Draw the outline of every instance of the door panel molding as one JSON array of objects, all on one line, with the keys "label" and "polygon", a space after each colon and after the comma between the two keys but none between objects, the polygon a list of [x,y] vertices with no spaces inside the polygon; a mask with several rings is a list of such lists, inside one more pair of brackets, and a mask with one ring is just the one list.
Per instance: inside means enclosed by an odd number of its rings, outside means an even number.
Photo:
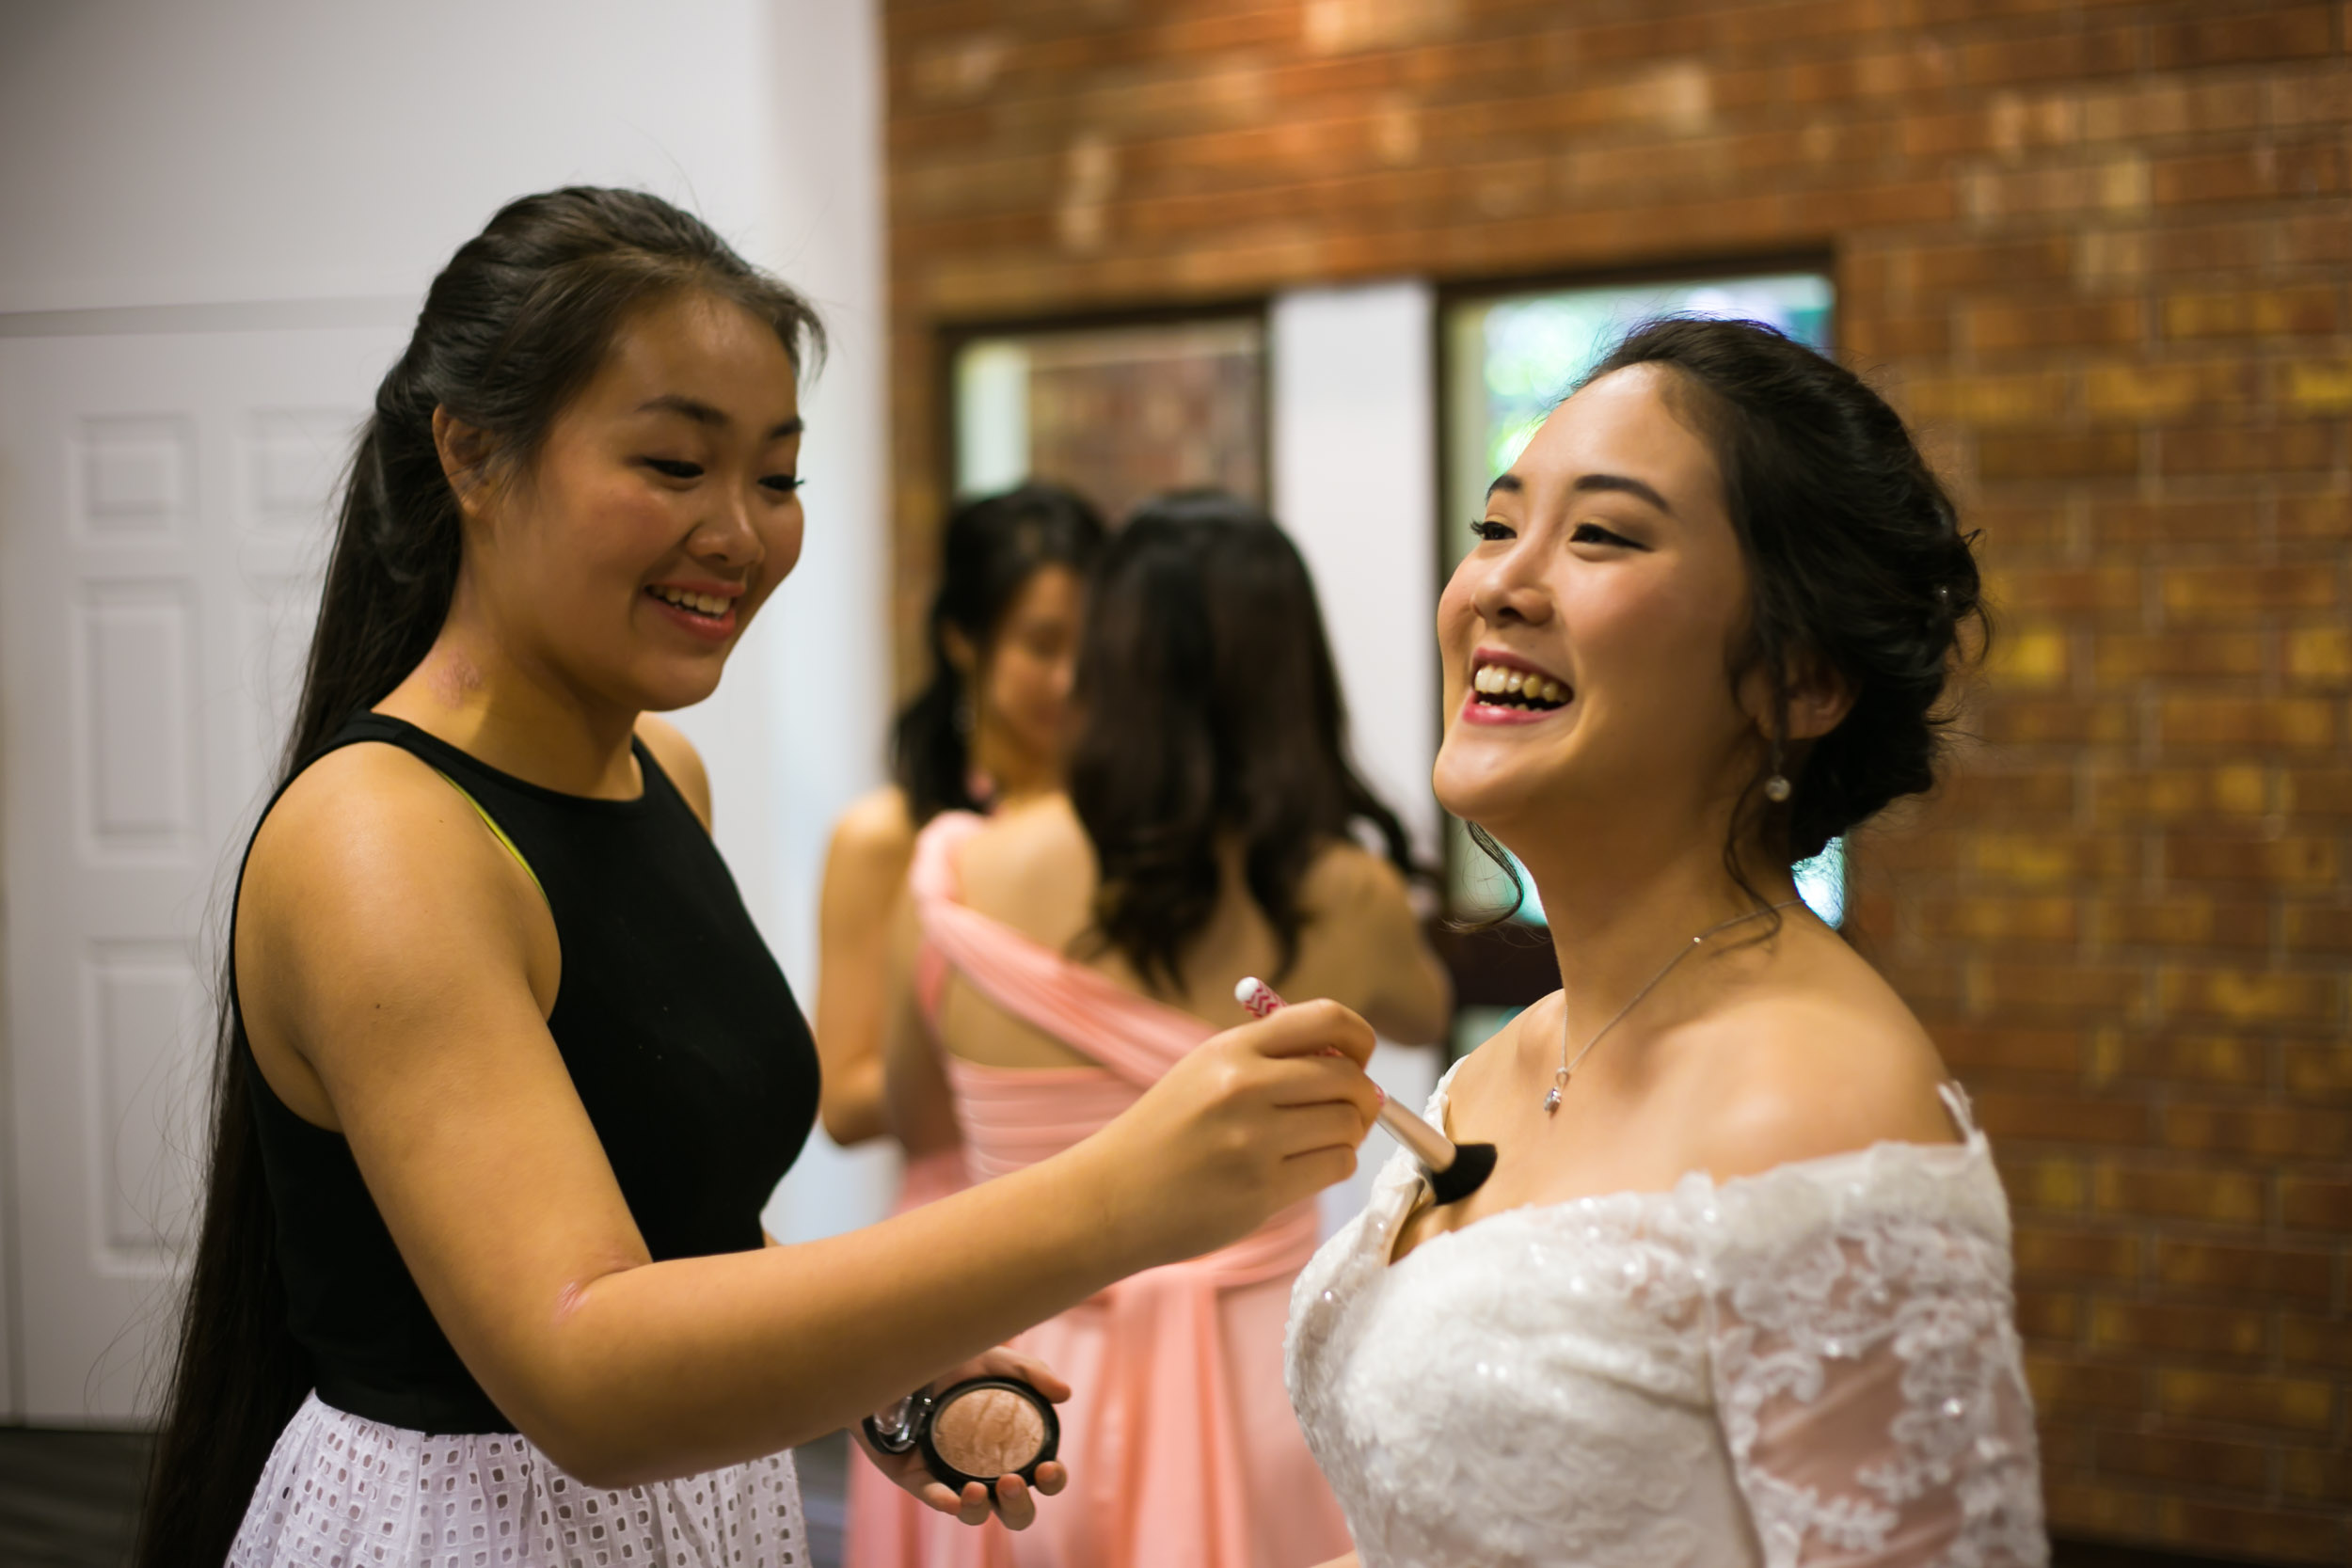
[{"label": "door panel molding", "polygon": [[213,1046],[212,994],[236,864],[290,718],[326,552],[330,496],[376,383],[405,342],[405,323],[238,328],[236,316],[202,320],[208,330],[137,331],[137,312],[82,336],[32,333],[22,318],[0,318],[0,878],[6,899],[0,955],[8,1085],[1,1239],[12,1262],[0,1317],[10,1345],[0,1405],[12,1418],[68,1424],[140,1422],[147,1415],[171,1330],[178,1265],[190,1236]]}]

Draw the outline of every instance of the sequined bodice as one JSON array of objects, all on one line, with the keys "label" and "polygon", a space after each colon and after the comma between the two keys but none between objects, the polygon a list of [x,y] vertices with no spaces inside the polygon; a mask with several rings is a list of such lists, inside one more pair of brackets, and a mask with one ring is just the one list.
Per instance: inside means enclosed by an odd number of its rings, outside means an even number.
[{"label": "sequined bodice", "polygon": [[[1693,1173],[1667,1193],[1624,1194],[1508,1212],[1428,1240],[1391,1267],[1387,1261],[1422,1183],[1402,1153],[1382,1173],[1368,1209],[1322,1248],[1295,1289],[1286,1361],[1291,1395],[1311,1447],[1343,1504],[1365,1568],[1482,1565],[1870,1564],[1989,1568],[2046,1563],[2035,1439],[2013,1321],[2008,1212],[1984,1137],[1972,1128],[1964,1144],[1889,1144],[1719,1183]],[[1446,1086],[1440,1085],[1429,1115],[1442,1125]]]}]

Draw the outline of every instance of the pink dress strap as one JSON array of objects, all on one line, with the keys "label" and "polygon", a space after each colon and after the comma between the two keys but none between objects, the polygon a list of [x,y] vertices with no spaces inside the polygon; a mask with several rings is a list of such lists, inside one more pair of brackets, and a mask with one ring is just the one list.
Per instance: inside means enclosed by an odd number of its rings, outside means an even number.
[{"label": "pink dress strap", "polygon": [[973,813],[942,813],[918,834],[909,879],[924,938],[916,973],[918,1000],[934,1022],[949,969],[998,1007],[1062,1041],[1138,1087],[1148,1087],[1216,1029],[1200,1019],[1136,993],[1026,935],[963,904],[955,852],[988,821]]}]

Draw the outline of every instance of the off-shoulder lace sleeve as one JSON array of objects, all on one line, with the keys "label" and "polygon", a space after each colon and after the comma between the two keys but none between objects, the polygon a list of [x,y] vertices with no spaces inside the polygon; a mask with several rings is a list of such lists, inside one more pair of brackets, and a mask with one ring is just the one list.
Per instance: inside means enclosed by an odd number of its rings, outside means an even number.
[{"label": "off-shoulder lace sleeve", "polygon": [[[1980,1137],[1961,1148],[1931,1150],[1886,1146],[1847,1170],[1769,1182],[1724,1206],[1724,1237],[1708,1295],[1711,1375],[1727,1446],[1768,1568],[1827,1564],[1899,1568],[2039,1568],[2047,1561],[2032,1416],[2014,1324],[2006,1217]],[[1979,1173],[1957,1168],[1969,1158],[1987,1163]]]}]

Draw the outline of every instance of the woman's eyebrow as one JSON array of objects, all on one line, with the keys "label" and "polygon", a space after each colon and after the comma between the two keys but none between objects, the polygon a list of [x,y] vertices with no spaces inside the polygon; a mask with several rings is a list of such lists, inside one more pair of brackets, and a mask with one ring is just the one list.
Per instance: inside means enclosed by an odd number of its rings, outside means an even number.
[{"label": "woman's eyebrow", "polygon": [[[1602,473],[1588,473],[1579,477],[1570,487],[1576,492],[1610,492],[1629,494],[1644,501],[1668,516],[1676,515],[1673,509],[1654,488],[1643,481],[1629,476]],[[1486,493],[1489,499],[1498,493],[1521,494],[1525,488],[1523,481],[1514,472],[1506,472],[1491,482]]]},{"label": "woman's eyebrow", "polygon": [[[637,412],[665,412],[675,414],[707,427],[722,429],[730,427],[733,421],[723,411],[707,403],[680,394],[672,393],[655,397],[639,405]],[[804,420],[797,415],[779,423],[767,434],[771,440],[803,433]]]},{"label": "woman's eyebrow", "polygon": [[1610,492],[1629,494],[1644,501],[1665,515],[1675,516],[1674,511],[1659,492],[1645,483],[1629,476],[1602,473],[1588,473],[1578,477],[1571,488],[1578,492]]}]

